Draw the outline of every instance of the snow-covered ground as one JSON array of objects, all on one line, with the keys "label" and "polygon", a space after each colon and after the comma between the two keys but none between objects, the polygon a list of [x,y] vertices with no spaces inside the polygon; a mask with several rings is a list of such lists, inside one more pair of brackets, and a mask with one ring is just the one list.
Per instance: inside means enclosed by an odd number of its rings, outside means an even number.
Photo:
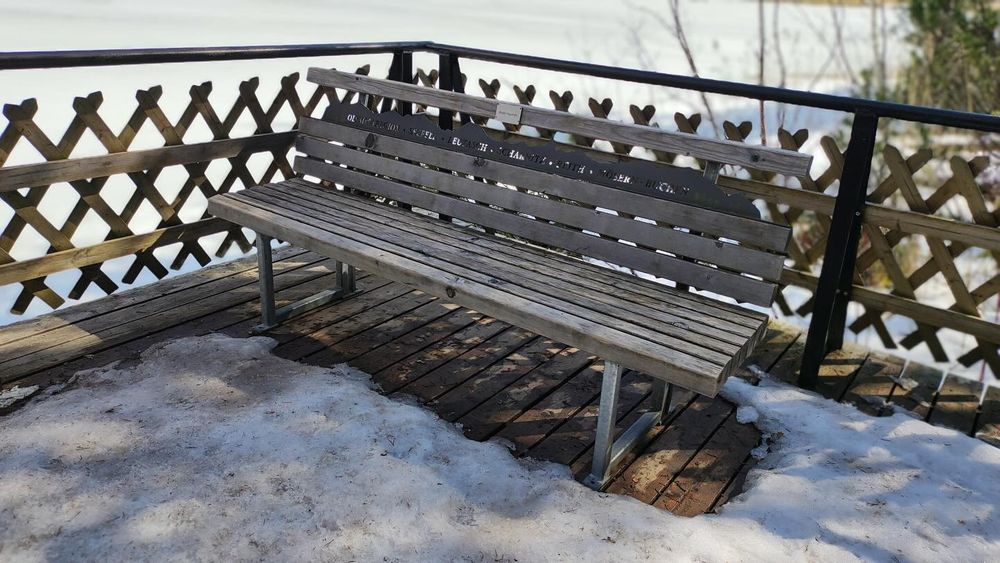
[{"label": "snow-covered ground", "polygon": [[723,393],[740,405],[739,420],[756,424],[768,435],[769,450],[748,477],[746,490],[716,514],[683,519],[625,497],[595,493],[572,480],[565,467],[514,459],[501,443],[475,443],[425,409],[379,396],[367,376],[344,366],[326,370],[272,357],[273,340],[211,336],[156,345],[137,359],[80,374],[72,385],[39,398],[0,422],[0,557],[5,561],[78,560],[157,560],[562,561],[566,560],[649,561],[987,561],[1000,553],[1000,448],[900,415],[878,419],[766,378],[759,387],[731,379]]}]

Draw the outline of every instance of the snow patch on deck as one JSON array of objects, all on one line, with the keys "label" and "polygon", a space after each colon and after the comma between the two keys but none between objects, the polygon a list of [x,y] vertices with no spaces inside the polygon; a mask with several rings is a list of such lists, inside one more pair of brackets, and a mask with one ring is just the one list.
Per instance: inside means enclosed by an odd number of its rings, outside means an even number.
[{"label": "snow patch on deck", "polygon": [[157,345],[138,358],[80,374],[73,387],[40,398],[0,422],[0,560],[128,559],[185,560],[191,559],[476,560],[803,560],[986,560],[1000,551],[1000,449],[901,415],[877,419],[767,378],[757,388],[734,378],[724,390],[770,437],[770,451],[748,477],[747,490],[717,514],[684,519],[626,497],[595,493],[572,480],[566,467],[514,459],[500,443],[475,443],[427,410],[379,396],[367,375],[345,366],[328,369],[303,365],[271,356],[272,339],[235,339],[214,335]]}]

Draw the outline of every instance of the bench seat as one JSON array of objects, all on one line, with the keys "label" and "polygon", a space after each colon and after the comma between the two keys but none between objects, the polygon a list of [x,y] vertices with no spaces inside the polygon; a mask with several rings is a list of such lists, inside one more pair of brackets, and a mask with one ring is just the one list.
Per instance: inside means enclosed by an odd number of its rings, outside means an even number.
[{"label": "bench seat", "polygon": [[554,252],[375,201],[370,196],[358,195],[299,178],[258,186],[210,200],[210,213],[264,234],[331,257],[537,333],[705,395],[713,396],[762,337],[767,327],[767,315],[634,276],[627,273]]}]

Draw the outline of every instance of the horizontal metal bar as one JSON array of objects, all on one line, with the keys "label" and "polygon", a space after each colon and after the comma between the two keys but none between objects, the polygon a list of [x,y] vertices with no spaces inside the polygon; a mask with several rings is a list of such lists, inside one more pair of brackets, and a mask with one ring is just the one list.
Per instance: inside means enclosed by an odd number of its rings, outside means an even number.
[{"label": "horizontal metal bar", "polygon": [[434,43],[424,48],[433,52],[498,63],[653,85],[798,105],[851,113],[866,110],[882,117],[989,132],[1000,132],[1000,116],[903,104],[828,94],[679,75],[610,66]]},{"label": "horizontal metal bar", "polygon": [[584,484],[592,489],[601,490],[605,487],[614,475],[615,471],[625,455],[630,452],[639,450],[653,437],[649,435],[650,429],[659,424],[663,413],[657,410],[644,412],[638,419],[615,440],[611,447],[610,457],[606,469],[606,474],[603,478],[593,472],[584,479]]},{"label": "horizontal metal bar", "polygon": [[867,99],[649,71],[435,43],[427,41],[357,43],[180,48],[61,51],[14,52],[0,52],[0,70],[125,65],[186,62],[308,57],[382,53],[406,50],[429,52],[517,66],[732,96],[853,113],[864,110],[882,117],[988,132],[1000,132],[1000,116],[903,104]]},{"label": "horizontal metal bar", "polygon": [[389,53],[402,49],[418,50],[428,46],[430,42],[409,41],[405,42],[375,42],[318,44],[238,46],[180,48],[127,49],[58,51],[0,52],[0,70],[54,68],[111,66],[165,63],[247,60]]},{"label": "horizontal metal bar", "polygon": [[275,310],[273,321],[254,326],[251,330],[251,334],[260,334],[268,332],[290,318],[300,315],[333,302],[350,296],[355,290],[344,288],[323,291]]},{"label": "horizontal metal bar", "polygon": [[613,468],[617,467],[623,457],[628,453],[641,448],[645,441],[650,438],[647,434],[652,427],[659,423],[663,413],[658,410],[653,410],[642,414],[614,443],[612,449],[610,465]]}]

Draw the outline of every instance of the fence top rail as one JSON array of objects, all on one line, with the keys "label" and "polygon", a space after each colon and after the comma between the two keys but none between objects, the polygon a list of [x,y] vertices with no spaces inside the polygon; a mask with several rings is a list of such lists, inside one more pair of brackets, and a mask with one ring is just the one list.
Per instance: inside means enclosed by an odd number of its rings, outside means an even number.
[{"label": "fence top rail", "polygon": [[210,47],[115,49],[46,51],[0,52],[0,70],[10,70],[129,65],[190,62],[222,61],[354,55],[366,54],[389,53],[401,50],[418,50],[429,45],[427,41],[403,41],[399,42],[377,42],[313,44],[233,46]]},{"label": "fence top rail", "polygon": [[1000,116],[906,104],[775,87],[679,75],[636,69],[443,44],[427,41],[385,42],[178,48],[11,52],[0,52],[0,70],[132,65],[145,64],[309,57],[418,51],[538,69],[761,100],[852,113],[866,112],[881,117],[1000,134]]}]

